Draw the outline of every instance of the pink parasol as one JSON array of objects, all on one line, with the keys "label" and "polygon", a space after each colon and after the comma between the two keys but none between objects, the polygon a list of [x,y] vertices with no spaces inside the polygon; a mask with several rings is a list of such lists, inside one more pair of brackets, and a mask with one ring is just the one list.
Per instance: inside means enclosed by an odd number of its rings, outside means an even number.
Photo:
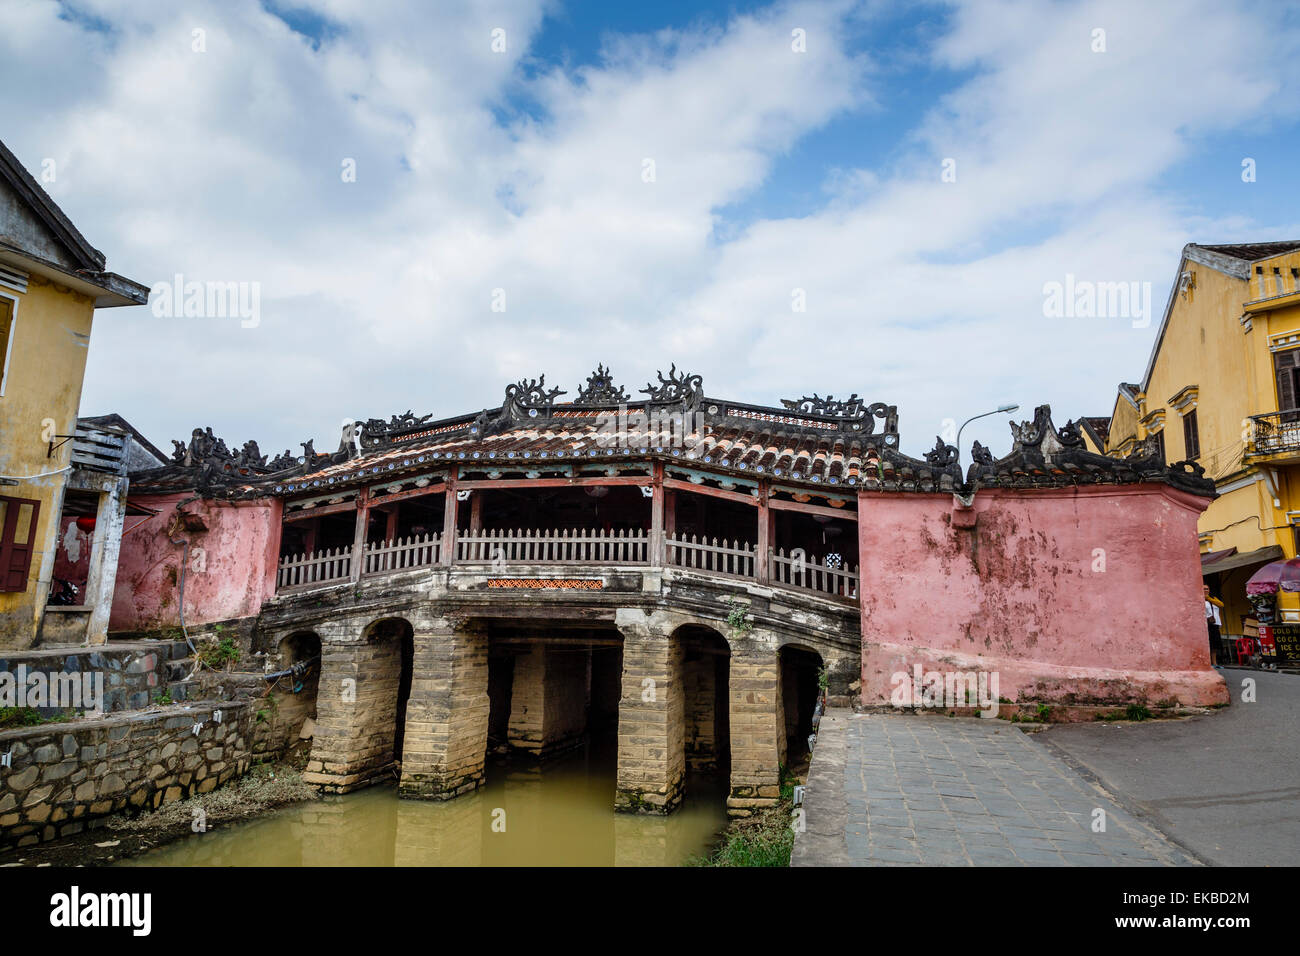
[{"label": "pink parasol", "polygon": [[1248,579],[1246,587],[1247,595],[1276,593],[1279,589],[1289,592],[1300,592],[1300,557],[1288,560],[1271,562],[1260,569]]}]

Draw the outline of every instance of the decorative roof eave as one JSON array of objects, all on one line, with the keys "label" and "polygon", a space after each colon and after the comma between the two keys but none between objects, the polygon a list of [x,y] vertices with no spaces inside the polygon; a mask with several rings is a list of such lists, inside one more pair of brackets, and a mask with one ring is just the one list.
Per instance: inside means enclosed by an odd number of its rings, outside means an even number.
[{"label": "decorative roof eave", "polygon": [[994,460],[990,452],[976,441],[972,450],[973,462],[967,471],[966,492],[987,488],[1040,488],[1082,485],[1117,485],[1160,482],[1195,495],[1212,498],[1217,496],[1213,480],[1206,478],[1201,464],[1191,460],[1167,464],[1160,456],[1158,446],[1153,439],[1139,443],[1131,455],[1121,459],[1089,452],[1084,447],[1079,424],[1072,421],[1058,429],[1052,423],[1050,405],[1037,406],[1032,422],[1012,423],[1013,447],[1008,456]]}]

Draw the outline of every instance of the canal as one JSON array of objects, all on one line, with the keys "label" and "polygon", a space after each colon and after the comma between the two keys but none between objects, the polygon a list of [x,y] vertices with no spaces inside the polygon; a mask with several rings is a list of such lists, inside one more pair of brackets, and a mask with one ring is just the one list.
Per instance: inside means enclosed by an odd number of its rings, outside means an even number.
[{"label": "canal", "polygon": [[200,832],[125,862],[125,866],[674,866],[708,853],[725,823],[725,777],[692,773],[682,805],[668,817],[614,813],[616,741],[608,737],[541,764],[527,757],[493,757],[487,766],[485,787],[449,802],[399,800],[395,783],[297,805],[243,823]]}]

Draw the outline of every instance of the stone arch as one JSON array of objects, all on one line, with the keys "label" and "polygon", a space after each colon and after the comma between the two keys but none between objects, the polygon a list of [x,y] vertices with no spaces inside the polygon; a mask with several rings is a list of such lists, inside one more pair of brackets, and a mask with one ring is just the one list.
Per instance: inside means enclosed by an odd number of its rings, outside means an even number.
[{"label": "stone arch", "polygon": [[275,696],[275,711],[273,732],[280,738],[273,745],[276,750],[291,750],[298,747],[298,740],[310,740],[314,738],[317,715],[322,656],[322,643],[320,635],[315,630],[301,629],[292,632],[283,637],[276,646],[279,659],[278,672],[287,672],[277,679],[272,692]]},{"label": "stone arch", "polygon": [[313,659],[320,657],[322,644],[320,635],[313,629],[303,628],[288,633],[280,639],[276,647],[280,660],[281,668],[288,668],[296,664],[304,664]]},{"label": "stone arch", "polygon": [[819,681],[821,673],[826,669],[826,661],[820,651],[805,643],[790,641],[780,645],[777,653],[779,714],[781,719],[782,763],[796,773],[800,772],[807,764],[811,750],[808,738],[814,732],[813,719],[816,705],[823,692]]},{"label": "stone arch", "polygon": [[[374,620],[363,629],[360,658],[368,664],[364,690],[366,714],[359,729],[360,734],[368,739],[368,748],[388,757],[382,762],[400,765],[405,735],[406,712],[413,678],[414,625],[404,616],[386,616]],[[361,704],[362,692],[359,686],[357,704]]]},{"label": "stone arch", "polygon": [[730,673],[731,645],[722,632],[710,624],[695,621],[679,624],[670,637],[682,646],[682,684],[684,700],[684,747],[688,784],[690,773],[729,774],[731,764],[730,697]]}]

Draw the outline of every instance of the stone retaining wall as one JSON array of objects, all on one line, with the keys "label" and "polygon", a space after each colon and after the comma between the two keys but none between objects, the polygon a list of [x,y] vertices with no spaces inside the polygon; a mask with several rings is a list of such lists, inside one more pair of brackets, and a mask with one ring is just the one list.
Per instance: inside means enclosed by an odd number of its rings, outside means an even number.
[{"label": "stone retaining wall", "polygon": [[[28,673],[103,673],[104,711],[109,713],[146,708],[165,689],[172,688],[174,699],[179,690],[174,686],[185,677],[185,667],[176,663],[189,656],[188,646],[182,641],[155,641],[113,645],[101,645],[91,648],[32,650],[0,654],[0,671],[17,675],[21,666],[25,666]],[[61,707],[37,707],[37,711],[44,717],[61,716]]]},{"label": "stone retaining wall", "polygon": [[0,732],[0,847],[25,846],[94,828],[112,813],[133,809],[153,809],[198,793],[206,793],[247,772],[251,759],[248,746],[255,716],[246,702],[206,701],[152,711]]}]

